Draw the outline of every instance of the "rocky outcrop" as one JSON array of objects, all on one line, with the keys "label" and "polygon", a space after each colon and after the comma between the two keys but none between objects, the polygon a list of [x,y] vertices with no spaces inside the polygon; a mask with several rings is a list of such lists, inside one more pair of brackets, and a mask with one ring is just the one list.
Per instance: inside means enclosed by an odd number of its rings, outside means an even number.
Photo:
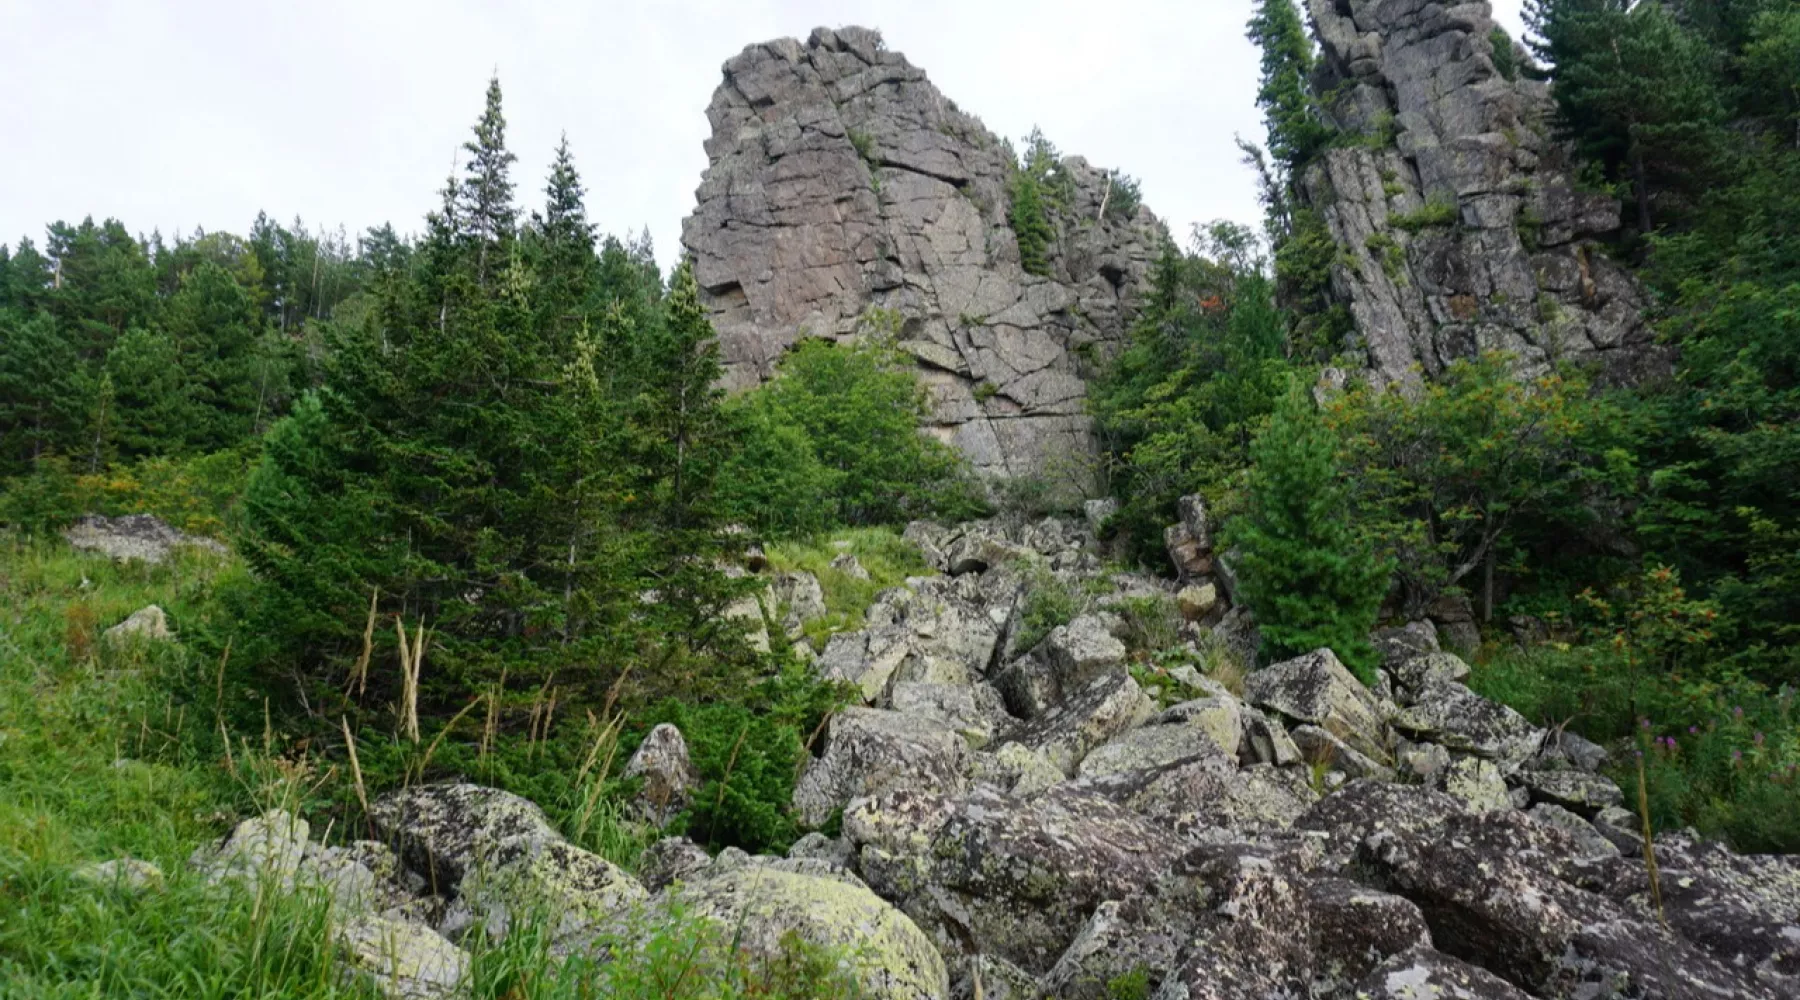
[{"label": "rocky outcrop", "polygon": [[1454,360],[1495,348],[1515,354],[1524,373],[1535,374],[1559,360],[1597,360],[1614,379],[1630,379],[1656,366],[1650,331],[1644,322],[1645,294],[1626,270],[1602,252],[1599,242],[1620,228],[1620,205],[1613,197],[1579,189],[1567,147],[1552,138],[1548,84],[1503,76],[1494,59],[1490,3],[1443,4],[1426,0],[1308,0],[1323,55],[1320,91],[1334,94],[1329,111],[1350,141],[1329,149],[1299,178],[1304,199],[1321,212],[1341,252],[1331,276],[1334,297],[1347,306],[1355,322],[1355,344],[1367,368],[1384,383],[1437,374]]},{"label": "rocky outcrop", "polygon": [[194,549],[217,555],[227,554],[227,548],[217,540],[185,534],[153,516],[140,514],[111,518],[95,515],[83,517],[64,532],[65,539],[77,550],[96,552],[117,561],[138,561],[159,565],[179,549]]},{"label": "rocky outcrop", "polygon": [[1073,156],[1059,165],[1069,183],[1050,220],[1057,230],[1043,277],[1025,272],[1008,216],[1008,179],[1015,166],[1010,147],[940,93],[920,70],[866,28],[820,29],[805,41],[782,39],[751,46],[727,62],[709,108],[708,166],[682,236],[720,340],[728,388],[745,388],[771,376],[783,351],[802,337],[888,336],[917,361],[930,396],[929,430],[966,454],[980,472],[996,476],[1084,476],[1092,444],[1083,379],[1090,362],[1120,340],[1164,230],[1149,212],[1120,200],[1110,175]]}]

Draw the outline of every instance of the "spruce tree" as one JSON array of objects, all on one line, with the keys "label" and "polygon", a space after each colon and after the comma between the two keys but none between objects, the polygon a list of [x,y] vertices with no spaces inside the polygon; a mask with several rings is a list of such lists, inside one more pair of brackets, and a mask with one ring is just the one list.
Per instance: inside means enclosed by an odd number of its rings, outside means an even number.
[{"label": "spruce tree", "polygon": [[1229,544],[1239,550],[1240,594],[1255,616],[1261,636],[1261,657],[1268,662],[1328,647],[1367,684],[1373,681],[1377,658],[1368,638],[1386,590],[1391,566],[1379,560],[1350,518],[1350,495],[1335,457],[1334,440],[1304,387],[1296,381],[1277,405],[1269,425],[1252,446],[1246,511],[1229,526]]},{"label": "spruce tree", "polygon": [[486,286],[493,263],[503,259],[499,246],[512,240],[517,216],[509,170],[517,158],[505,146],[505,121],[502,109],[502,95],[498,77],[493,77],[487,89],[484,112],[474,128],[474,135],[463,146],[470,158],[465,167],[465,178],[459,189],[458,221],[464,235],[477,244],[476,281],[482,287]]},{"label": "spruce tree", "polygon": [[1258,0],[1246,36],[1261,49],[1261,77],[1256,101],[1265,116],[1270,154],[1292,171],[1307,163],[1330,140],[1332,130],[1325,123],[1309,86],[1315,63],[1312,44],[1294,0]]},{"label": "spruce tree", "polygon": [[77,448],[84,406],[80,383],[82,373],[76,351],[57,329],[51,317],[43,312],[29,315],[0,307],[0,475],[26,472],[51,454],[71,452]]},{"label": "spruce tree", "polygon": [[1680,23],[1662,3],[1625,0],[1529,0],[1526,20],[1537,37],[1531,44],[1537,57],[1550,66],[1561,131],[1574,141],[1578,154],[1604,165],[1611,175],[1629,181],[1640,233],[1650,233],[1656,222],[1653,206],[1659,193],[1672,190],[1692,194],[1700,193],[1720,151],[1725,117],[1718,55],[1695,33]]}]

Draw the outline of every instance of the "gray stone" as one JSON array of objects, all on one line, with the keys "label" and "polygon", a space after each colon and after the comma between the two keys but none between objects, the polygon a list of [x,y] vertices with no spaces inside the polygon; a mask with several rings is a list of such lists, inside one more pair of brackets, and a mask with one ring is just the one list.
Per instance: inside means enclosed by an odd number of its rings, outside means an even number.
[{"label": "gray stone", "polygon": [[1391,782],[1396,777],[1392,768],[1369,757],[1356,747],[1327,730],[1310,724],[1302,724],[1291,731],[1292,739],[1304,760],[1341,772],[1350,778],[1371,778]]},{"label": "gray stone", "polygon": [[707,113],[712,130],[695,212],[684,222],[682,239],[719,338],[727,388],[743,389],[771,376],[784,350],[802,336],[844,339],[870,332],[892,337],[917,360],[928,398],[927,430],[961,450],[983,476],[1066,478],[1071,458],[1094,451],[1079,348],[1122,344],[1163,231],[1150,212],[1102,212],[1110,177],[1077,156],[1061,161],[1071,191],[1052,211],[1058,234],[1049,250],[1049,277],[1024,273],[1007,213],[1011,154],[999,139],[944,97],[905,57],[865,42],[874,33],[842,28],[749,46],[727,62]]},{"label": "gray stone", "polygon": [[1624,802],[1623,793],[1609,777],[1580,771],[1544,771],[1520,770],[1512,779],[1529,792],[1532,801],[1550,803],[1590,816],[1609,806],[1621,806]]},{"label": "gray stone", "polygon": [[1481,697],[1460,684],[1442,680],[1429,683],[1418,692],[1412,705],[1395,714],[1390,721],[1394,728],[1415,738],[1440,743],[1450,749],[1478,755],[1495,761],[1509,775],[1536,754],[1545,734],[1512,709]]},{"label": "gray stone", "polygon": [[1388,753],[1380,707],[1366,687],[1338,661],[1330,649],[1322,649],[1254,672],[1245,683],[1245,701],[1299,722],[1318,726],[1359,753],[1384,766]]},{"label": "gray stone", "polygon": [[1081,762],[1077,770],[1077,777],[1097,777],[1124,772],[1153,769],[1184,759],[1200,756],[1215,756],[1223,758],[1224,753],[1203,725],[1176,722],[1162,725],[1152,725],[1130,730],[1093,750]]},{"label": "gray stone", "polygon": [[467,953],[428,928],[416,923],[365,912],[333,926],[333,938],[340,948],[345,964],[389,1000],[442,1000],[463,995],[472,963]]},{"label": "gray stone", "polygon": [[1266,763],[1284,767],[1299,763],[1302,759],[1301,752],[1285,728],[1257,709],[1245,707],[1242,712],[1243,729],[1239,749],[1240,762],[1244,764]]},{"label": "gray stone", "polygon": [[1154,714],[1155,706],[1127,673],[1121,671],[1096,678],[1084,688],[1073,693],[1052,711],[1038,718],[1022,723],[1002,738],[1005,742],[1017,742],[1042,754],[1047,761],[1066,775],[1074,776],[1077,767],[1090,752],[1125,731],[1145,722]]},{"label": "gray stone", "polygon": [[639,857],[638,876],[648,891],[656,892],[675,882],[686,880],[709,866],[714,860],[704,849],[686,837],[666,837],[647,847]]},{"label": "gray stone", "polygon": [[1353,995],[1360,1000],[1530,1000],[1530,996],[1503,979],[1480,968],[1425,947],[1421,947],[1390,957],[1364,979]]},{"label": "gray stone", "polygon": [[105,630],[103,636],[108,642],[125,643],[136,641],[171,641],[175,636],[168,626],[166,615],[158,605],[149,605],[135,612],[123,621]]},{"label": "gray stone", "polygon": [[1083,686],[1097,676],[1114,671],[1124,663],[1127,651],[1123,643],[1113,636],[1108,622],[1100,616],[1082,615],[1055,629],[1045,638],[1040,649],[1041,656],[1054,672],[1063,690],[1072,690]]},{"label": "gray stone", "polygon": [[660,827],[691,804],[692,795],[700,783],[700,777],[690,760],[686,743],[679,729],[672,724],[662,723],[653,728],[629,759],[623,773],[624,778],[641,780],[642,784],[632,804],[633,811],[647,823]]},{"label": "gray stone", "polygon": [[1526,814],[1532,819],[1545,824],[1557,827],[1569,833],[1577,843],[1578,857],[1583,860],[1598,860],[1619,855],[1619,848],[1604,836],[1590,823],[1579,815],[1560,806],[1546,802],[1542,802],[1530,807]]},{"label": "gray stone", "polygon": [[809,762],[794,790],[794,807],[802,824],[820,826],[837,810],[856,798],[909,787],[926,787],[952,795],[968,787],[971,763],[968,746],[959,733],[932,720],[907,716],[897,712],[850,706],[839,711],[829,723],[823,755]]},{"label": "gray stone", "polygon": [[1438,651],[1425,653],[1404,660],[1387,669],[1394,680],[1408,693],[1417,692],[1436,681],[1462,682],[1469,676],[1470,667],[1464,660],[1452,653]]},{"label": "gray stone", "polygon": [[655,898],[652,907],[671,906],[688,916],[709,921],[722,932],[722,940],[739,955],[770,963],[790,955],[794,939],[822,949],[840,950],[857,956],[848,965],[863,994],[875,1000],[936,1000],[948,992],[948,973],[942,958],[917,925],[854,878],[821,869],[813,858],[737,865],[706,871]]},{"label": "gray stone", "polygon": [[140,561],[152,564],[162,564],[176,549],[191,548],[217,555],[226,555],[229,550],[222,544],[212,539],[189,535],[173,528],[154,516],[140,514],[111,518],[94,515],[83,517],[65,531],[64,538],[77,550],[95,552],[117,561]]},{"label": "gray stone", "polygon": [[1487,812],[1512,809],[1513,805],[1504,778],[1493,762],[1475,757],[1461,757],[1453,760],[1436,776],[1443,791],[1460,802],[1471,812]]},{"label": "gray stone", "polygon": [[1164,710],[1154,721],[1158,726],[1177,725],[1197,727],[1207,735],[1212,743],[1229,757],[1238,758],[1245,731],[1245,705],[1229,694],[1222,693],[1180,703]]},{"label": "gray stone", "polygon": [[165,881],[163,872],[158,866],[150,862],[130,857],[83,865],[75,870],[73,874],[76,879],[98,886],[122,888],[133,891],[143,891],[161,889]]}]

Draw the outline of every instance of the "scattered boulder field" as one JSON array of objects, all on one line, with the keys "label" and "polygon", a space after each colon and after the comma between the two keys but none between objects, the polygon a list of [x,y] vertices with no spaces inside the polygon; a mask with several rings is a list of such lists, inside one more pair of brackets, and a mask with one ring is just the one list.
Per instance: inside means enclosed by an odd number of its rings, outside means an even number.
[{"label": "scattered boulder field", "polygon": [[[1222,593],[1197,616],[1177,594],[1218,580],[1198,573],[1205,508],[1193,504],[1200,529],[1169,532],[1177,580],[1108,569],[1090,524],[1066,519],[911,525],[907,534],[939,572],[881,593],[862,628],[801,654],[861,695],[832,718],[797,785],[792,808],[805,823],[839,831],[807,834],[783,857],[709,852],[682,837],[656,842],[633,874],[567,841],[530,801],[465,782],[417,786],[376,799],[370,816],[381,839],[332,848],[311,840],[306,823],[279,811],[246,822],[193,860],[212,879],[275,877],[281,886],[314,885],[331,893],[347,961],[393,998],[457,997],[469,963],[464,934],[504,934],[523,908],[549,906],[559,955],[618,946],[674,908],[732,930],[738,947],[771,956],[792,936],[841,951],[867,995],[880,998],[1406,998],[1789,998],[1800,996],[1800,857],[1740,855],[1686,832],[1656,835],[1662,907],[1654,902],[1638,822],[1605,770],[1607,750],[1482,698],[1463,684],[1470,670],[1426,620],[1376,633],[1384,661],[1375,688],[1364,687],[1327,649],[1236,676],[1218,665],[1253,622]],[[646,789],[635,814],[652,825],[680,810],[696,781],[680,732],[665,726],[626,765]],[[1029,593],[1049,581],[1085,595],[1082,613],[1021,648]],[[1145,651],[1129,620],[1150,598],[1164,601],[1179,636],[1171,649]],[[135,868],[93,873],[93,878],[138,880]],[[783,579],[784,592],[806,595],[804,581]]]}]

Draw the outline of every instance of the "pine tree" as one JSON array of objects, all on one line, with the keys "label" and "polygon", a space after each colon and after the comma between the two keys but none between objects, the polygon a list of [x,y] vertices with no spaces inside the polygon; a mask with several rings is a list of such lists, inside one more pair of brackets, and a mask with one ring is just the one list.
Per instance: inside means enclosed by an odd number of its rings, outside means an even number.
[{"label": "pine tree", "polygon": [[1310,39],[1294,0],[1258,0],[1246,36],[1261,49],[1261,77],[1256,104],[1264,112],[1270,154],[1292,171],[1310,161],[1330,139],[1332,130],[1325,124],[1309,85],[1316,61]]},{"label": "pine tree", "polygon": [[587,218],[584,201],[585,193],[565,136],[558,146],[546,188],[546,202],[543,214],[534,215],[530,229],[537,306],[544,314],[545,325],[565,339],[586,321],[598,274],[594,228]]},{"label": "pine tree", "polygon": [[1386,590],[1391,566],[1379,560],[1350,520],[1349,494],[1335,459],[1334,439],[1303,386],[1296,381],[1278,404],[1270,424],[1252,446],[1247,511],[1229,526],[1229,543],[1240,551],[1238,570],[1242,597],[1256,616],[1264,659],[1277,660],[1327,646],[1366,682],[1372,682],[1377,659],[1368,638]]},{"label": "pine tree", "polygon": [[49,314],[26,314],[0,307],[0,474],[25,472],[53,453],[67,454],[77,448],[84,407],[79,385],[81,371],[76,350],[60,333]]},{"label": "pine tree", "polygon": [[1719,151],[1725,115],[1717,54],[1692,31],[1680,24],[1662,3],[1625,0],[1529,0],[1526,20],[1537,37],[1531,46],[1540,60],[1550,65],[1560,127],[1573,140],[1580,155],[1605,165],[1612,175],[1630,181],[1639,231],[1648,235],[1656,224],[1653,206],[1658,194],[1669,190],[1699,193]]},{"label": "pine tree", "polygon": [[463,234],[477,243],[476,281],[481,287],[486,287],[491,263],[503,259],[499,246],[513,239],[516,219],[510,170],[516,158],[505,146],[505,120],[502,111],[502,96],[498,77],[490,78],[484,111],[474,129],[474,135],[463,147],[470,157],[465,167],[465,178],[459,189],[459,221]]}]

